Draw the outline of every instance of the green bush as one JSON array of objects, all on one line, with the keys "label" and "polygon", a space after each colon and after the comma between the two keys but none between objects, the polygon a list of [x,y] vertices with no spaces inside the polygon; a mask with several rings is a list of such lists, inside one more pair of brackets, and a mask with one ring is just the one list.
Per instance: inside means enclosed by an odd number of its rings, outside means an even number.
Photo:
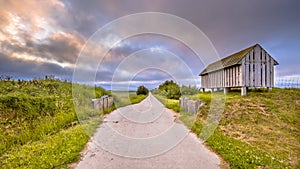
[{"label": "green bush", "polygon": [[180,88],[179,85],[172,81],[173,80],[169,81],[168,80],[163,83],[164,84],[159,85],[158,90],[160,91],[159,93],[163,95],[169,99],[179,99],[181,96]]},{"label": "green bush", "polygon": [[148,95],[149,91],[145,86],[139,86],[136,92],[137,95]]}]

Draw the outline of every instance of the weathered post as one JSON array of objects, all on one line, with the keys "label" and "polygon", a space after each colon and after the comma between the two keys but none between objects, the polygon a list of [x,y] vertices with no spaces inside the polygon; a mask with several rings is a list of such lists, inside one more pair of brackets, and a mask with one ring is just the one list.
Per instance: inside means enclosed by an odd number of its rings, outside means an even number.
[{"label": "weathered post", "polygon": [[225,87],[224,90],[224,94],[227,94],[230,90],[230,88],[229,87]]},{"label": "weathered post", "polygon": [[247,92],[247,87],[242,87],[241,90],[241,94],[242,96],[246,96]]}]

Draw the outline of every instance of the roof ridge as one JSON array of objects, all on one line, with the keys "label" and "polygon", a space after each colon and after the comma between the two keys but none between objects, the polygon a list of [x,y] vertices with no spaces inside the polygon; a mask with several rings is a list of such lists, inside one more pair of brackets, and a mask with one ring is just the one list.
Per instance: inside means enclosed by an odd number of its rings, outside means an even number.
[{"label": "roof ridge", "polygon": [[[249,47],[234,53],[225,57],[210,64],[198,75],[202,75],[202,74],[218,70],[220,69],[220,64],[222,64],[222,68],[228,67],[236,64],[240,62],[244,56],[257,46],[260,46],[258,47],[263,48],[257,42],[255,45],[249,46]],[[210,69],[212,70],[207,70]]]},{"label": "roof ridge", "polygon": [[256,45],[257,47],[257,45],[261,47],[257,42],[256,44],[243,49],[237,52],[235,52],[221,59],[221,60],[224,59],[225,59],[231,56],[244,51],[251,48],[252,50]]}]

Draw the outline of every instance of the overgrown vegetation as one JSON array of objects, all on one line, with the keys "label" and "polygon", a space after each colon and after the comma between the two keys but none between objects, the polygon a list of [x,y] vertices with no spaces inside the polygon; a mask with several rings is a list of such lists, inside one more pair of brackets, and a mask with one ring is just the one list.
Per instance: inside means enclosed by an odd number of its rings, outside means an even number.
[{"label": "overgrown vegetation", "polygon": [[[240,92],[234,91],[226,95],[225,109],[218,127],[210,138],[206,140],[206,144],[219,154],[229,163],[232,168],[256,168],[260,167],[267,168],[299,168],[300,164],[299,160],[300,154],[300,148],[299,144],[300,136],[300,99],[300,89],[275,89],[271,93],[264,90],[254,90],[244,97],[240,96]],[[210,110],[211,93],[202,93],[190,97],[199,99],[205,102],[205,106],[201,108],[198,113],[196,121],[192,127],[192,131],[199,135],[205,122]],[[188,113],[183,113],[180,118],[184,118],[183,122],[190,125],[190,121],[186,119],[192,119]]]},{"label": "overgrown vegetation", "polygon": [[[101,112],[95,110],[89,105],[90,99],[96,95],[99,96],[110,93],[101,88],[74,84],[83,95],[74,99],[72,96],[72,84],[68,82],[64,82],[50,78],[29,81],[19,80],[15,81],[7,78],[0,81],[0,166],[4,168],[52,168],[65,165],[79,158],[79,151],[83,148],[88,139],[87,133],[92,134],[101,121]],[[76,104],[87,104],[84,111],[74,111],[73,102]],[[77,116],[84,122],[84,126],[78,125]]]}]

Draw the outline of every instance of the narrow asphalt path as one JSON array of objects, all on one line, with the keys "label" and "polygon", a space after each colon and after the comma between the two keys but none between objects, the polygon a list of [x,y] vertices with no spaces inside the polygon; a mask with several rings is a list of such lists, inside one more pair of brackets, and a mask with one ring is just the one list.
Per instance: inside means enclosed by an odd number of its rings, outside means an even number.
[{"label": "narrow asphalt path", "polygon": [[100,126],[88,145],[87,151],[82,159],[75,168],[82,169],[107,169],[105,168],[114,169],[198,169],[203,168],[208,169],[219,168],[220,162],[217,156],[206,148],[195,135],[194,135],[182,124],[176,122],[173,112],[165,107],[150,93],[148,97],[138,104],[128,106],[119,108],[108,115]]}]

